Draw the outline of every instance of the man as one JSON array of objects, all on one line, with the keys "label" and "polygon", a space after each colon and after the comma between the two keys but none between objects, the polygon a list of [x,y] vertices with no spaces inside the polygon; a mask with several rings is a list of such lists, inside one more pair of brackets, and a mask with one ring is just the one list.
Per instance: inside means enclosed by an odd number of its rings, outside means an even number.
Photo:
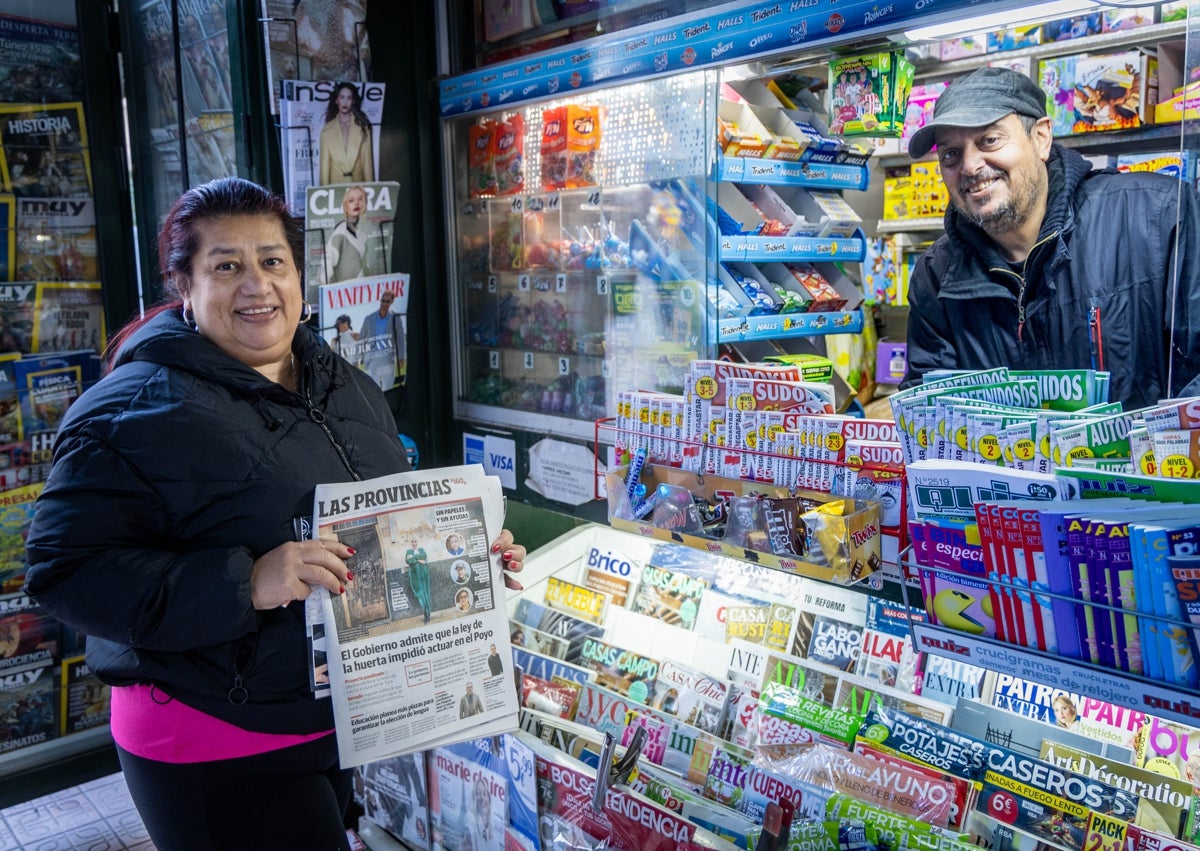
[{"label": "man", "polygon": [[401,315],[391,313],[391,307],[395,300],[395,293],[386,290],[381,296],[379,310],[365,317],[360,330],[358,341],[362,359],[361,366],[384,391],[395,386],[397,375],[403,375],[406,358],[406,339]]},{"label": "man", "polygon": [[468,682],[465,686],[465,695],[460,699],[459,712],[460,719],[465,718],[482,713],[484,709],[482,702],[478,695],[474,694],[472,683]]},{"label": "man", "polygon": [[1100,369],[1112,372],[1111,398],[1125,403],[1127,410],[1154,404],[1159,398],[1200,393],[1200,266],[1195,259],[1200,248],[1200,200],[1190,187],[1164,175],[1096,170],[1075,151],[1054,144],[1043,91],[1028,77],[1010,70],[985,67],[952,83],[937,100],[932,120],[914,134],[908,150],[915,159],[924,156],[934,145],[951,202],[945,218],[946,233],[917,262],[910,281],[907,375],[902,387],[918,383],[925,372],[936,369],[978,369],[1007,366],[1017,369]]},{"label": "man", "polygon": [[490,653],[488,659],[489,672],[493,677],[503,672],[503,663],[495,643],[490,646]]}]

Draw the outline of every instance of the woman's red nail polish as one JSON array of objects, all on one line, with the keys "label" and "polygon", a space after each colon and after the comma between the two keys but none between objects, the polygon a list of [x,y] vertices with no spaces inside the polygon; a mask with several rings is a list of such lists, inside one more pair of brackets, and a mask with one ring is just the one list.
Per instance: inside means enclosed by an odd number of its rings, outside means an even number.
[{"label": "woman's red nail polish", "polygon": [[513,557],[513,553],[510,551],[505,551],[502,556],[502,561],[510,561]]},{"label": "woman's red nail polish", "polygon": [[350,555],[354,555],[357,551],[355,549],[351,547],[347,547],[347,549],[350,554]]},{"label": "woman's red nail polish", "polygon": [[339,587],[339,594],[344,594],[345,592],[345,586],[343,585]]},{"label": "woman's red nail polish", "polygon": [[500,545],[498,543],[493,545],[491,550],[493,554],[497,553],[500,549]]},{"label": "woman's red nail polish", "polygon": [[353,581],[354,577],[353,573],[348,571],[347,574],[347,581]]}]

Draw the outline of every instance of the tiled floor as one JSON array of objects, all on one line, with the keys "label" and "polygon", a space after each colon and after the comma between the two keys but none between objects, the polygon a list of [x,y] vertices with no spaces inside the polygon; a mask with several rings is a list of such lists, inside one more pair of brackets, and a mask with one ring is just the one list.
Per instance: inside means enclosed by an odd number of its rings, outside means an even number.
[{"label": "tiled floor", "polygon": [[0,851],[19,849],[23,851],[119,851],[123,849],[150,851],[154,849],[130,798],[121,773],[116,773],[0,810]]}]

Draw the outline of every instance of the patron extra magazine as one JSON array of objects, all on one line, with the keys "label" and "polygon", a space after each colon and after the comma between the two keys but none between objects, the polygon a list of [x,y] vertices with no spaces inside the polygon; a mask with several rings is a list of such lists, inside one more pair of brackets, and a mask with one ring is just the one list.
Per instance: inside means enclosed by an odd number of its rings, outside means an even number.
[{"label": "patron extra magazine", "polygon": [[517,729],[518,711],[500,557],[489,550],[503,523],[503,499],[499,478],[485,475],[478,464],[398,474],[366,481],[321,485],[316,488],[313,527],[318,538],[340,541],[355,551],[346,563],[354,577],[342,595],[331,595],[322,588],[314,592],[322,599],[326,659],[341,765],[350,767],[399,754]]}]

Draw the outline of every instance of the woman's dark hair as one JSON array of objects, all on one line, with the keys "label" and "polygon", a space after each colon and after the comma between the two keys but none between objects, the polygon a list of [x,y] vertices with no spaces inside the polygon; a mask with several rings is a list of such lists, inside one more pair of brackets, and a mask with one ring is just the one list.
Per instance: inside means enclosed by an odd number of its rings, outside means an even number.
[{"label": "woman's dark hair", "polygon": [[303,280],[304,262],[304,228],[302,220],[293,216],[285,200],[268,189],[242,178],[224,177],[201,184],[186,191],[169,210],[160,229],[157,241],[163,302],[130,321],[109,339],[103,355],[105,370],[111,368],[112,359],[128,337],[160,313],[181,307],[183,294],[180,284],[191,275],[193,257],[199,246],[198,224],[224,216],[267,216],[279,219],[295,264]]},{"label": "woman's dark hair", "polygon": [[337,117],[338,111],[337,99],[341,90],[346,89],[351,92],[353,100],[351,107],[351,114],[356,124],[368,131],[371,129],[371,122],[362,110],[361,105],[362,101],[360,93],[355,85],[350,82],[342,81],[335,84],[328,101],[325,117],[326,122],[332,121]]}]

